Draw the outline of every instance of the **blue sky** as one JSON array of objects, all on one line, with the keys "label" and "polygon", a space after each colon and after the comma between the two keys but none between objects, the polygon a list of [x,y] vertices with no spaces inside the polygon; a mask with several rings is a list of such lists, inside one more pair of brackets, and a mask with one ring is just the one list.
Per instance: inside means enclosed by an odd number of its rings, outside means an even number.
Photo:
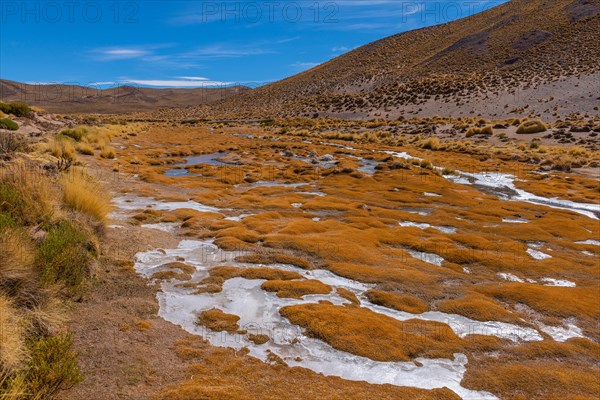
[{"label": "blue sky", "polygon": [[53,83],[112,86],[125,83],[141,86],[170,87],[195,87],[237,84],[256,86],[296,74],[374,40],[412,29],[443,23],[479,12],[504,2],[504,0],[442,1],[367,0],[237,1],[47,1],[27,2],[1,0],[0,5],[0,78],[24,82]]}]

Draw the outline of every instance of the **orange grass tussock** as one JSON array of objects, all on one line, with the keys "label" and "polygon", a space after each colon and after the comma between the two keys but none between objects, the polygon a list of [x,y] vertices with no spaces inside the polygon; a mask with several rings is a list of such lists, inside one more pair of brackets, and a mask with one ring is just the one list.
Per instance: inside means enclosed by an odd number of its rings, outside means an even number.
[{"label": "orange grass tussock", "polygon": [[239,332],[239,327],[238,322],[241,318],[237,316],[225,313],[221,310],[214,308],[209,310],[204,311],[199,314],[196,324],[204,326],[216,332],[222,332],[235,333]]},{"label": "orange grass tussock", "polygon": [[271,292],[276,292],[277,296],[283,298],[300,298],[305,295],[312,294],[327,294],[331,292],[331,287],[317,280],[296,280],[292,281],[276,280],[270,280],[263,283],[261,286],[263,290]]},{"label": "orange grass tussock", "polygon": [[427,304],[423,301],[411,295],[398,294],[369,289],[365,294],[369,300],[372,303],[396,310],[403,311],[415,314],[420,314],[426,312],[428,308]]},{"label": "orange grass tussock", "polygon": [[437,358],[453,358],[453,354],[460,351],[463,345],[463,341],[457,337],[448,325],[438,322],[414,320],[402,321],[362,308],[337,306],[329,304],[305,304],[285,307],[280,310],[280,314],[291,322],[306,329],[308,335],[325,341],[337,349],[378,361],[389,362],[397,362],[413,360],[418,357]]}]

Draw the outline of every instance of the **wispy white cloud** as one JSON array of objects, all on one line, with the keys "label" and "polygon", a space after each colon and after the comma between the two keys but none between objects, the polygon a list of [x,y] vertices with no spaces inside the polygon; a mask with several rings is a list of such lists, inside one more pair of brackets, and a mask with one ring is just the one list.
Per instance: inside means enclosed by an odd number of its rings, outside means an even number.
[{"label": "wispy white cloud", "polygon": [[139,85],[159,87],[170,87],[189,88],[204,87],[204,88],[225,86],[234,84],[233,82],[206,80],[162,80],[158,79],[152,80],[137,79],[133,79],[128,81],[129,83]]},{"label": "wispy white cloud", "polygon": [[351,48],[344,46],[340,46],[336,47],[333,47],[331,50],[332,52],[337,53],[342,53],[347,52],[351,50]]},{"label": "wispy white cloud", "polygon": [[178,79],[180,79],[188,81],[207,81],[210,79],[203,77],[197,77],[183,76],[179,76]]},{"label": "wispy white cloud", "polygon": [[315,67],[321,64],[322,63],[314,62],[296,62],[290,65],[290,66],[295,68],[308,69]]},{"label": "wispy white cloud", "polygon": [[185,88],[205,88],[229,86],[235,84],[234,82],[211,80],[207,78],[191,77],[179,77],[179,79],[122,79],[117,81],[107,82],[96,82],[89,84],[95,86],[111,86],[134,85],[153,87]]},{"label": "wispy white cloud", "polygon": [[119,48],[104,48],[96,49],[91,51],[92,56],[96,59],[102,61],[124,60],[131,59],[138,59],[151,54],[149,50],[138,48],[126,48],[123,47]]},{"label": "wispy white cloud", "polygon": [[274,51],[265,47],[254,45],[215,44],[198,48],[181,55],[183,58],[206,59],[240,58],[240,57],[270,54],[274,54]]}]

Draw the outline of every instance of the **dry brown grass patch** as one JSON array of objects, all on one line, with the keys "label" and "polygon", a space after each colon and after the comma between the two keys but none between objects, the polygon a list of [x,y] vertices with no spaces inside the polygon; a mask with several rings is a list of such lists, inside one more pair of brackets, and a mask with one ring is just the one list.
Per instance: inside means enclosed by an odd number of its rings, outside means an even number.
[{"label": "dry brown grass patch", "polygon": [[365,294],[369,300],[372,303],[396,310],[403,311],[415,314],[420,314],[426,312],[428,308],[427,304],[423,301],[413,296],[404,294],[398,294],[369,289]]},{"label": "dry brown grass patch", "polygon": [[475,320],[484,321],[498,321],[512,323],[518,323],[522,321],[518,316],[490,299],[480,295],[475,294],[471,294],[458,299],[446,300],[437,304],[438,310],[446,313],[462,315]]},{"label": "dry brown grass patch", "polygon": [[224,331],[230,333],[234,333],[239,332],[239,327],[238,322],[241,318],[237,316],[225,313],[221,310],[214,308],[209,310],[204,311],[199,314],[196,324],[204,326],[216,332],[220,332]]},{"label": "dry brown grass patch", "polygon": [[300,298],[305,295],[314,294],[327,294],[331,292],[331,287],[317,280],[304,280],[294,281],[274,280],[270,280],[263,283],[261,286],[263,290],[271,292],[276,292],[277,296],[283,298]]},{"label": "dry brown grass patch", "polygon": [[453,358],[453,354],[461,349],[463,345],[463,341],[455,335],[448,325],[436,322],[415,320],[402,321],[362,308],[337,306],[326,304],[305,304],[285,307],[280,310],[280,314],[295,324],[301,326],[306,329],[308,335],[325,341],[337,349],[384,362],[391,361],[396,362],[413,360],[418,357],[437,358]]},{"label": "dry brown grass patch", "polygon": [[98,221],[103,223],[106,222],[107,216],[111,209],[110,199],[105,190],[83,174],[83,172],[74,171],[74,172],[63,178],[63,201],[69,207],[75,210],[89,215],[93,217]]}]

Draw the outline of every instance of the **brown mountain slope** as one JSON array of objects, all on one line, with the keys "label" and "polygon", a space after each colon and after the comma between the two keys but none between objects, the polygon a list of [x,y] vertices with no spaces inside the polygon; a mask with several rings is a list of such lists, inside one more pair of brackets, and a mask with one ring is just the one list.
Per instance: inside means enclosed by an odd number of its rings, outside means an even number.
[{"label": "brown mountain slope", "polygon": [[4,80],[0,80],[0,100],[7,102],[24,102],[41,107],[51,112],[66,113],[116,113],[151,110],[163,107],[182,107],[210,103],[244,91],[249,89],[242,86],[235,86],[224,88],[163,89],[123,86],[102,90],[92,87],[56,84],[48,85],[33,85]]},{"label": "brown mountain slope", "polygon": [[526,114],[558,117],[577,111],[597,114],[600,88],[600,0],[514,0],[476,15],[449,23],[399,34],[369,44],[298,75],[216,103],[209,108],[200,107],[187,112],[195,115],[266,116],[315,115],[356,118],[373,117],[396,118],[404,114],[429,115],[481,115],[491,117],[504,117]]}]

